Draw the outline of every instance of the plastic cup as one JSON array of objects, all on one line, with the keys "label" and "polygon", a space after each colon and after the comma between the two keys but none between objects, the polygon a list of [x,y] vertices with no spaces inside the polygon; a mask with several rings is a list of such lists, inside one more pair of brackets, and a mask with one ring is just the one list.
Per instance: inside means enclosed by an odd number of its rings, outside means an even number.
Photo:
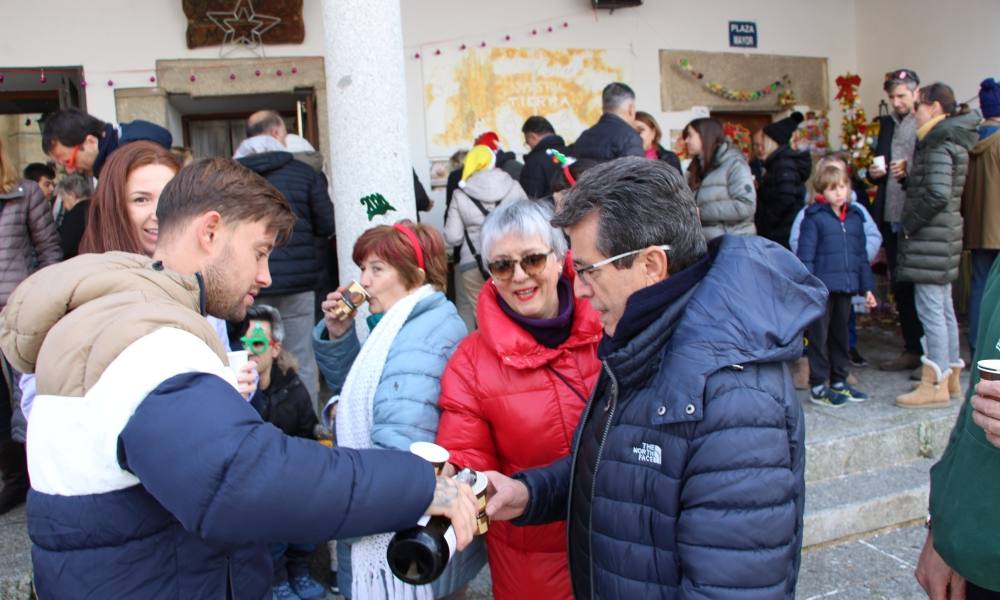
[{"label": "plastic cup", "polygon": [[236,374],[238,375],[242,367],[248,363],[249,359],[249,353],[245,350],[240,350],[236,351],[227,352],[228,361],[230,369]]},{"label": "plastic cup", "polygon": [[410,452],[430,462],[433,466],[437,475],[441,474],[444,464],[448,461],[450,454],[446,449],[436,444],[428,442],[418,442],[412,442],[409,448]]},{"label": "plastic cup", "polygon": [[880,155],[873,158],[872,166],[881,170],[884,171],[886,170],[886,164],[885,157]]}]

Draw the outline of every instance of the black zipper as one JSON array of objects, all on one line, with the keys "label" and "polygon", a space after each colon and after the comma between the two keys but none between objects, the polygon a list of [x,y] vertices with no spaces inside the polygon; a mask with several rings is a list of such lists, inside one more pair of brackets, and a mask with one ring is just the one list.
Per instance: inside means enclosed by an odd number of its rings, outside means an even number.
[{"label": "black zipper", "polygon": [[618,389],[617,380],[605,361],[601,362],[609,377],[611,387],[609,400],[604,410],[609,413],[605,424],[600,443],[597,450],[592,482],[590,501],[590,511],[588,522],[590,533],[588,537],[589,553],[591,562],[590,569],[590,598],[594,598],[594,572],[593,549],[593,507],[596,488],[598,471],[601,459],[601,454],[612,423],[617,403]]},{"label": "black zipper", "polygon": [[[571,524],[570,511],[572,504],[572,497],[573,483],[575,472],[575,467],[577,460],[580,446],[582,443],[583,427],[584,428],[592,410],[597,394],[600,389],[600,381],[598,380],[597,384],[581,416],[581,426],[579,432],[579,437],[573,447],[569,483],[567,498],[567,525],[566,530],[567,548],[571,548]],[[574,580],[572,562],[568,561],[568,569],[571,585]],[[603,360],[601,364],[606,366]]]}]

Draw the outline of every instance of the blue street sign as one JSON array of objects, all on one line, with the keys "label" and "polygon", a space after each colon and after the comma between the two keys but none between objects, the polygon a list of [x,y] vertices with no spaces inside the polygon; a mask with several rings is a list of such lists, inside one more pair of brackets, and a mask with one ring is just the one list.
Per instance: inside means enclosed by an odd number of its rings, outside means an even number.
[{"label": "blue street sign", "polygon": [[729,21],[729,41],[731,47],[742,47],[757,48],[757,31],[756,22]]}]

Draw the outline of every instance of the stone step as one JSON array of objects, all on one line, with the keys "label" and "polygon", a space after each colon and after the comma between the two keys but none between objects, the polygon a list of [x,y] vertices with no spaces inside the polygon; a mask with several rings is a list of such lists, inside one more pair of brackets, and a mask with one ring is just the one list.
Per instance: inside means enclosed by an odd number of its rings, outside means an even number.
[{"label": "stone step", "polygon": [[918,459],[878,469],[815,482],[807,483],[803,547],[812,547],[906,523],[926,516],[929,490],[929,470],[935,459]]},{"label": "stone step", "polygon": [[[954,403],[954,407],[930,411],[907,411],[893,407],[887,410],[903,412],[896,421],[888,420],[868,421],[865,426],[855,429],[848,424],[839,425],[834,435],[813,435],[807,428],[806,459],[806,482],[810,483],[862,473],[912,461],[917,459],[940,457],[946,446],[950,432],[955,422],[958,405]],[[819,409],[831,411],[844,411],[857,410],[853,405],[837,409]],[[828,420],[838,417],[825,415]]]}]

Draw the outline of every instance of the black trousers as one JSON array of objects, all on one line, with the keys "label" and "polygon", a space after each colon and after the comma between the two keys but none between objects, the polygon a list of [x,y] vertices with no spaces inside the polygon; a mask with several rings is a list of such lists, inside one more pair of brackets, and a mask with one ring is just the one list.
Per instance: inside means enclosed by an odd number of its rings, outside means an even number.
[{"label": "black trousers", "polygon": [[824,384],[828,379],[831,384],[845,382],[848,375],[849,356],[848,323],[850,318],[852,294],[834,292],[829,295],[825,313],[808,327],[809,343],[807,352],[810,369],[809,384],[813,387]]},{"label": "black trousers", "polygon": [[920,341],[923,334],[923,329],[916,311],[914,283],[897,281],[896,272],[898,261],[899,234],[893,232],[889,224],[883,222],[881,229],[891,280],[891,286],[895,299],[899,322],[904,341],[905,352],[922,356],[923,352]]},{"label": "black trousers", "polygon": [[993,591],[978,587],[970,582],[967,582],[966,596],[968,600],[1000,600],[1000,592]]}]

